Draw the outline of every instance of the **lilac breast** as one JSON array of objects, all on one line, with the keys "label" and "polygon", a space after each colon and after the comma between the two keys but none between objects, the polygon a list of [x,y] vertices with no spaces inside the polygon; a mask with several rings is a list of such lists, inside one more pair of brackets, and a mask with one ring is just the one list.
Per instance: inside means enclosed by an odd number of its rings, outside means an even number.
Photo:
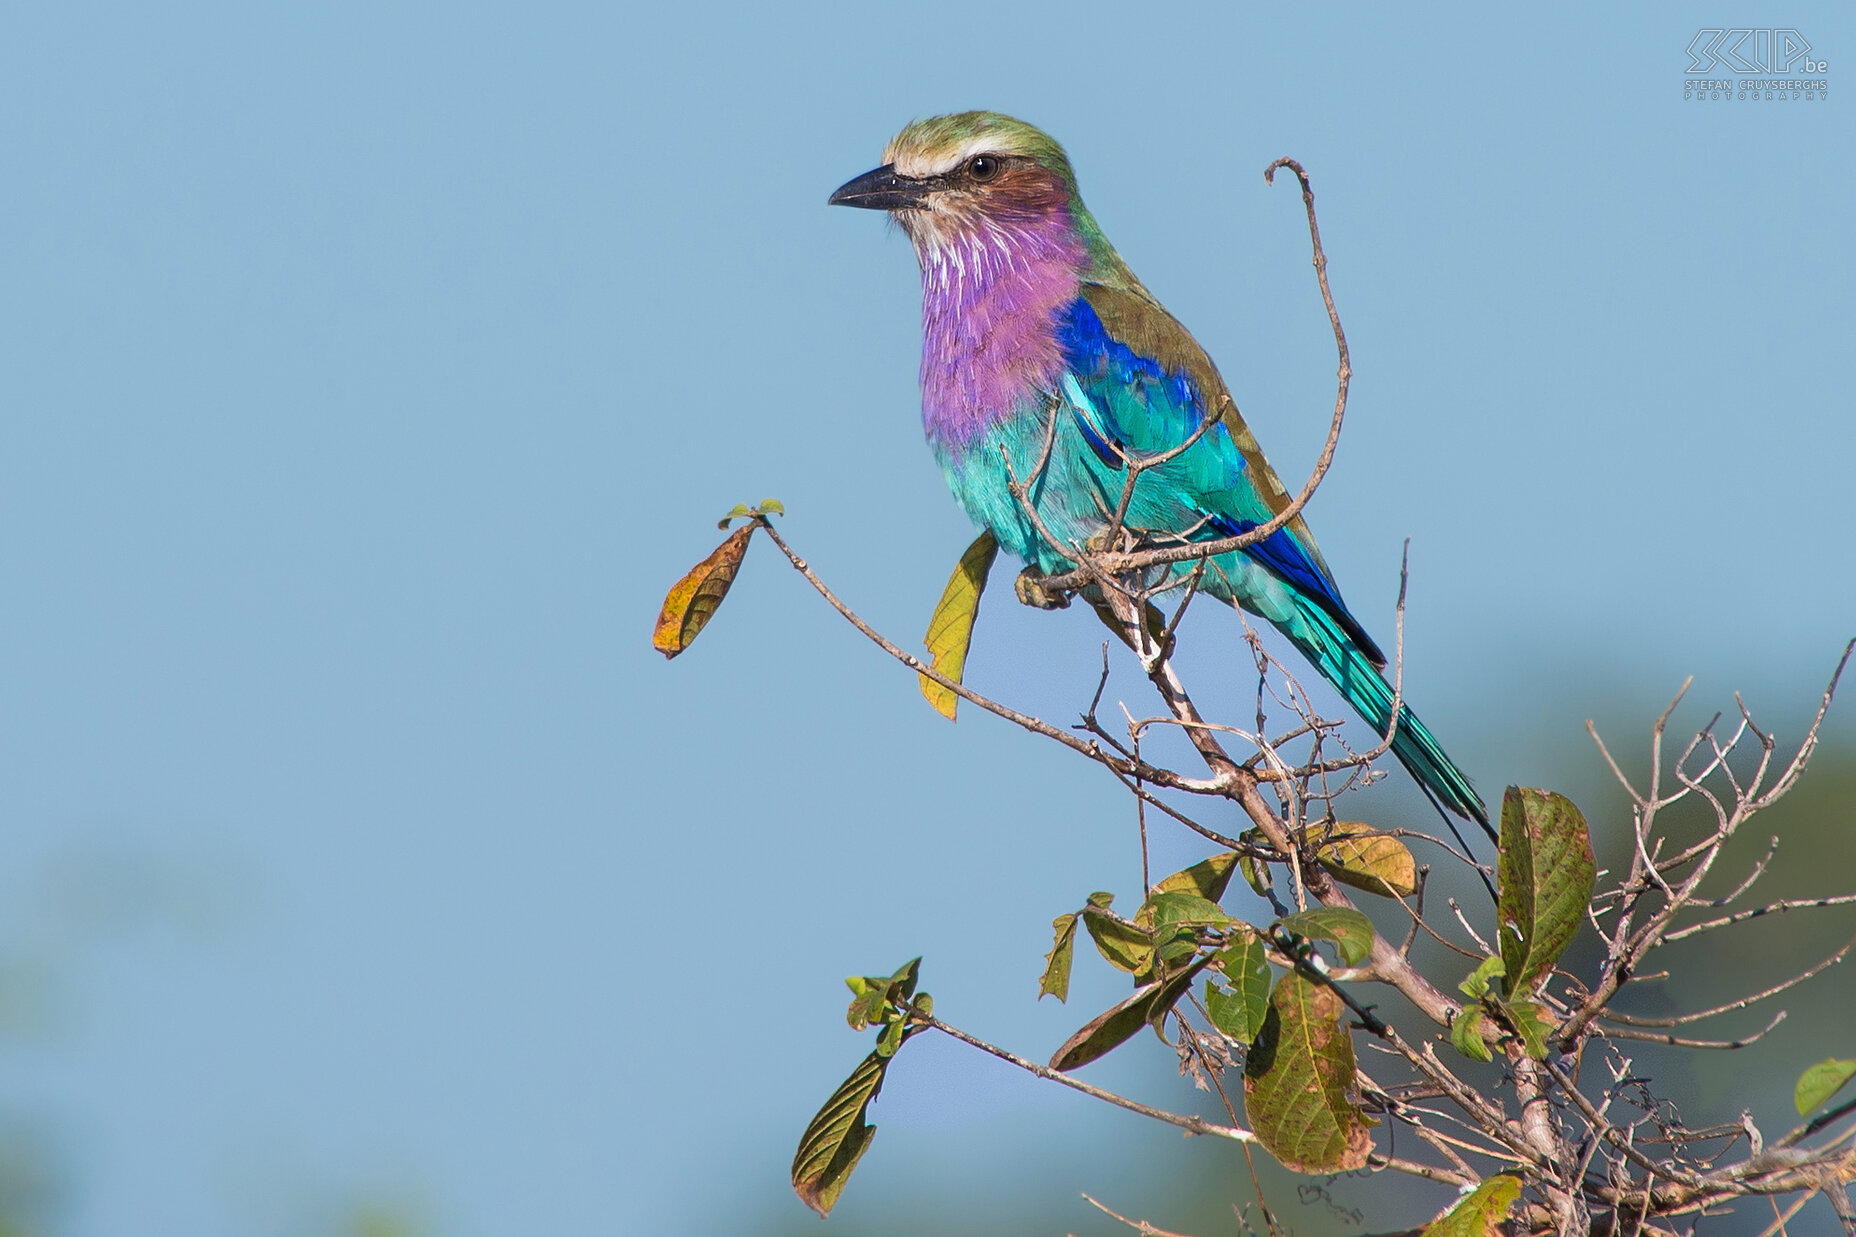
[{"label": "lilac breast", "polygon": [[996,230],[980,220],[923,254],[923,352],[921,374],[924,428],[931,441],[956,451],[972,444],[989,425],[1008,415],[1033,391],[1053,389],[1063,369],[1062,351],[1055,332],[1054,315],[1077,296],[1085,252],[1063,211],[1034,222]]}]

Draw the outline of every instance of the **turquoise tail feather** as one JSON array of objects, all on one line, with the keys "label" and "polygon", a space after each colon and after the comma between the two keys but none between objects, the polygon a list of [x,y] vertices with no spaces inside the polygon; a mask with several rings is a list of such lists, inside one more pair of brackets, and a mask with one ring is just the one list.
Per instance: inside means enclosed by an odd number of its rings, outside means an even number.
[{"label": "turquoise tail feather", "polygon": [[[1375,665],[1323,609],[1298,595],[1295,615],[1288,621],[1275,624],[1322,673],[1356,711],[1380,734],[1385,735],[1392,714],[1393,690]],[[1398,729],[1391,750],[1418,783],[1454,813],[1476,821],[1487,835],[1494,836],[1482,799],[1418,717],[1406,706],[1401,705]]]}]

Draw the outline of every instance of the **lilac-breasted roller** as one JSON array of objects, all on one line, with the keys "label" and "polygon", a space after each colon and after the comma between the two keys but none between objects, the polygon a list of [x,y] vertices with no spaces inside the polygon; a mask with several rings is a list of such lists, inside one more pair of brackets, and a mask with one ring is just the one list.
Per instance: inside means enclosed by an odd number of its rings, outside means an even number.
[{"label": "lilac-breasted roller", "polygon": [[[1107,528],[1122,498],[1128,457],[1162,453],[1188,440],[1211,408],[1223,408],[1221,419],[1184,453],[1140,475],[1125,524],[1150,544],[1226,538],[1261,526],[1286,507],[1291,498],[1258,446],[1204,349],[1129,270],[1083,204],[1070,163],[1058,142],[1029,124],[996,113],[977,111],[914,121],[889,143],[882,166],[841,186],[829,199],[832,204],[887,210],[913,242],[923,281],[922,411],[926,437],[957,500],[975,522],[1035,572],[1055,575],[1075,565],[1065,551]],[[1381,735],[1388,729],[1393,701],[1380,649],[1350,612],[1300,515],[1261,543],[1210,559],[1200,588],[1275,625]],[[1418,718],[1403,710],[1391,750],[1419,782],[1451,810],[1489,827],[1482,800]],[[1039,521],[1029,519],[1011,489],[1012,476],[1026,481]],[[1193,565],[1170,568],[1182,585]]]}]

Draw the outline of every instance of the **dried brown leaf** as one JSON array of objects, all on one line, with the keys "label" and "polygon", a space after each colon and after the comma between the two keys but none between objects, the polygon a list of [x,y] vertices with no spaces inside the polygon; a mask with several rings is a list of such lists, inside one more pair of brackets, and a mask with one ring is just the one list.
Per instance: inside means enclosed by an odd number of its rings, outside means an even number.
[{"label": "dried brown leaf", "polygon": [[669,592],[658,617],[653,636],[653,647],[668,658],[674,658],[688,647],[708,622],[725,597],[736,576],[750,537],[758,524],[749,523],[735,530],[716,550],[690,570]]}]

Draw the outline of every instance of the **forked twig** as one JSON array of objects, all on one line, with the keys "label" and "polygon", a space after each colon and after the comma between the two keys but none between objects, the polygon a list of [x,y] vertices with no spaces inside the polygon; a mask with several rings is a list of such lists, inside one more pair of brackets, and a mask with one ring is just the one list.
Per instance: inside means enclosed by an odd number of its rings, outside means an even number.
[{"label": "forked twig", "polygon": [[[1302,490],[1263,524],[1235,536],[1174,547],[1101,555],[1103,569],[1113,573],[1137,571],[1147,567],[1211,558],[1262,543],[1296,520],[1325,478],[1334,460],[1344,420],[1351,377],[1350,352],[1328,283],[1326,255],[1321,243],[1311,183],[1301,163],[1284,157],[1271,164],[1264,174],[1266,183],[1273,184],[1275,171],[1285,167],[1293,171],[1300,183],[1307,216],[1317,280],[1336,343],[1338,358],[1336,403],[1328,434],[1313,470]],[[1073,571],[1050,579],[1047,585],[1054,589],[1077,589],[1092,581],[1086,573]]]}]

